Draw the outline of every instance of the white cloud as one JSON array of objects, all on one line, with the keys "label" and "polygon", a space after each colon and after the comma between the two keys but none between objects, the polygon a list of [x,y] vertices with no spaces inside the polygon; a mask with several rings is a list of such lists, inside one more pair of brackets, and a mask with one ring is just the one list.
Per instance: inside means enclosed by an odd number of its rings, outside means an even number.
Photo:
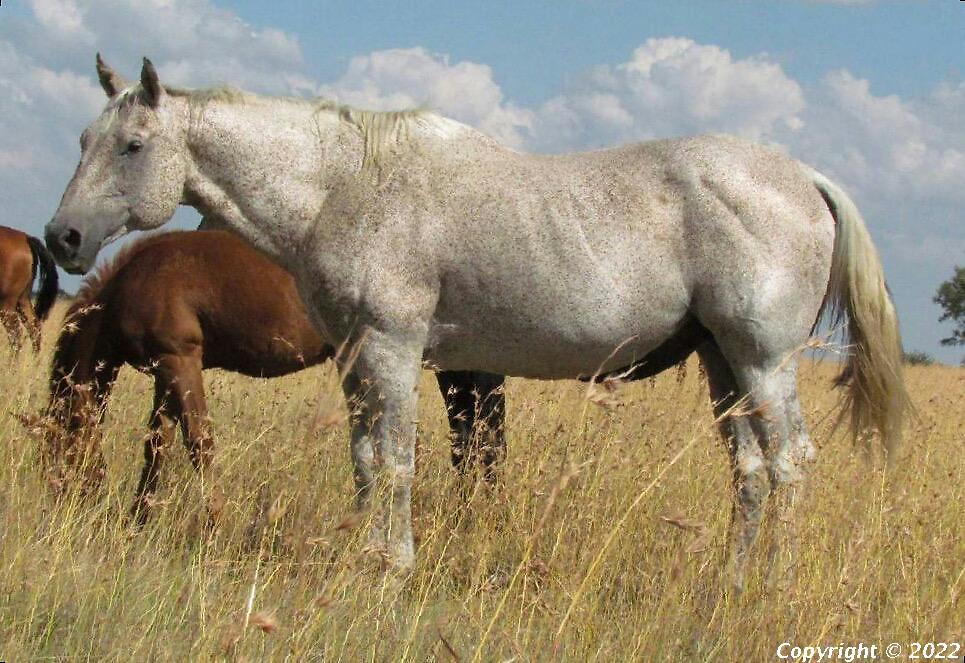
[{"label": "white cloud", "polygon": [[[780,137],[794,153],[846,184],[856,195],[874,205],[887,205],[892,209],[913,203],[920,205],[923,213],[938,206],[961,209],[965,204],[965,188],[961,185],[965,164],[965,85],[941,84],[925,98],[908,100],[893,95],[875,96],[869,82],[855,77],[846,70],[829,73],[820,84],[810,91],[801,130]],[[886,226],[892,229],[905,228],[908,223],[916,223],[916,217],[902,219],[890,213]],[[961,221],[953,216],[946,222],[936,218],[934,229],[962,228]]]},{"label": "white cloud", "polygon": [[359,107],[378,109],[400,109],[424,106],[476,127],[511,146],[520,146],[523,132],[531,126],[533,113],[506,102],[489,66],[472,62],[450,63],[448,57],[432,54],[421,47],[378,51],[352,59],[345,74],[337,81],[320,89],[323,94]]},{"label": "white cloud", "polygon": [[81,40],[89,43],[93,35],[84,27],[81,10],[75,0],[31,0],[29,4],[37,21],[52,34],[57,36]]},{"label": "white cloud", "polygon": [[233,12],[216,6],[207,0],[30,0],[34,20],[23,34],[8,34],[7,39],[16,43],[21,52],[52,67],[78,68],[93,75],[93,51],[101,49],[109,64],[131,76],[137,75],[142,56],[149,56],[163,75],[167,74],[172,83],[202,85],[229,82],[267,93],[291,93],[305,84],[301,77],[302,53],[297,39],[275,28],[255,29]]},{"label": "white cloud", "polygon": [[[62,160],[61,147],[65,142],[76,145],[79,129],[75,132],[80,117],[92,118],[104,105],[104,95],[100,88],[89,78],[70,71],[50,69],[21,55],[13,44],[0,38],[0,115],[3,119],[4,129],[0,134],[0,149],[7,163],[18,163],[19,169],[30,166],[41,167],[46,174],[57,162]],[[22,170],[5,172],[0,178],[20,178]],[[19,192],[21,187],[14,185],[7,190]]]},{"label": "white cloud", "polygon": [[710,131],[728,132],[759,140],[768,138],[776,131],[800,126],[799,113],[804,109],[804,97],[800,85],[785,74],[779,65],[762,56],[735,60],[728,51],[712,45],[701,45],[689,39],[671,37],[649,40],[635,50],[628,61],[615,66],[601,66],[541,107],[531,143],[538,148],[551,151],[592,147],[655,137]]}]

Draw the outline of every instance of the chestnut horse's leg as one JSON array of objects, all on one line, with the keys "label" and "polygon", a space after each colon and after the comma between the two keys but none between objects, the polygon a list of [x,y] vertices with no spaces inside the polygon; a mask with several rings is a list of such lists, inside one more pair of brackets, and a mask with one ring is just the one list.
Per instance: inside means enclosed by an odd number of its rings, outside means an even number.
[{"label": "chestnut horse's leg", "polygon": [[0,319],[6,330],[10,340],[10,344],[15,353],[19,351],[20,345],[21,334],[19,318],[16,309],[16,302],[0,301]]},{"label": "chestnut horse's leg", "polygon": [[452,371],[437,373],[437,379],[445,404],[450,426],[453,465],[464,475],[471,472],[477,462],[481,464],[484,479],[490,484],[496,483],[496,466],[505,457],[505,397],[503,389],[504,376],[482,372]]},{"label": "chestnut horse's leg", "polygon": [[99,361],[95,369],[95,377],[89,393],[89,399],[84,406],[85,411],[83,415],[86,421],[87,431],[85,438],[88,443],[88,469],[85,478],[85,490],[92,491],[100,486],[106,474],[107,467],[103,452],[101,441],[101,428],[106,412],[106,406],[121,366],[116,363],[114,358],[106,358]]},{"label": "chestnut horse's leg", "polygon": [[26,328],[31,340],[35,353],[39,353],[41,346],[41,322],[38,318],[34,310],[33,304],[30,300],[30,293],[29,288],[21,297],[18,303],[17,309],[20,320]]},{"label": "chestnut horse's leg", "polygon": [[201,476],[206,485],[209,519],[213,522],[221,512],[225,501],[213,462],[213,441],[208,430],[206,419],[207,413],[202,374],[203,364],[199,354],[186,356],[166,355],[159,360],[158,368],[171,376],[171,388],[173,411],[180,425],[185,445],[194,468]]},{"label": "chestnut horse's leg", "polygon": [[156,491],[163,452],[172,443],[175,432],[175,422],[172,416],[172,408],[170,402],[170,387],[166,379],[156,375],[154,400],[149,421],[150,432],[144,442],[144,465],[131,513],[137,525],[141,526],[146,522],[151,500]]}]

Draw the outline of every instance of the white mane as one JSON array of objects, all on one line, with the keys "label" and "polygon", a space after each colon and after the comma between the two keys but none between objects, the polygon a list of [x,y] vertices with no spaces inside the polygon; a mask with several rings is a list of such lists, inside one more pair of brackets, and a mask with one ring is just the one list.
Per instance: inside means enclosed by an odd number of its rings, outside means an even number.
[{"label": "white mane", "polygon": [[[363,171],[379,167],[385,155],[396,145],[405,144],[417,130],[442,139],[448,139],[467,129],[465,125],[423,108],[392,111],[365,110],[324,98],[308,99],[284,96],[262,96],[229,86],[218,86],[210,88],[192,89],[165,87],[165,91],[172,96],[186,99],[189,105],[192,125],[196,127],[200,124],[205,108],[212,103],[221,103],[244,106],[258,104],[287,103],[314,106],[314,114],[329,113],[358,130],[363,137],[364,145]],[[123,106],[136,100],[142,88],[139,82],[118,93],[111,108],[111,121]]]}]

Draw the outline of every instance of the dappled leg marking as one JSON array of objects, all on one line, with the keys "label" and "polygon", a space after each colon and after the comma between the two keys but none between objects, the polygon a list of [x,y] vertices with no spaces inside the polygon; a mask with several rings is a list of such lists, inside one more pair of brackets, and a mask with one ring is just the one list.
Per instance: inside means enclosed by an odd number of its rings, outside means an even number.
[{"label": "dappled leg marking", "polygon": [[794,579],[795,516],[806,475],[807,463],[813,455],[813,449],[806,433],[796,394],[796,360],[787,357],[735,369],[739,387],[748,395],[749,419],[764,453],[767,476],[772,494],[768,511],[774,517],[768,518],[771,544],[769,552],[768,586],[784,588]]},{"label": "dappled leg marking", "polygon": [[342,385],[349,413],[350,433],[350,448],[356,492],[356,508],[361,511],[366,510],[371,506],[371,497],[374,481],[374,465],[375,461],[371,430],[371,420],[365,397],[365,387],[356,375],[349,373],[344,376]]},{"label": "dappled leg marking", "polygon": [[743,590],[748,556],[759,530],[763,507],[769,491],[769,483],[764,454],[746,416],[733,416],[729,414],[738,402],[739,391],[733,371],[714,342],[710,341],[700,346],[698,352],[707,375],[715,416],[731,457],[734,485],[736,495],[731,522],[733,546],[732,561],[732,580],[738,590]]},{"label": "dappled leg marking", "polygon": [[[369,334],[352,368],[355,391],[361,390],[368,425],[364,436],[359,426],[353,425],[353,459],[356,463],[356,481],[360,488],[360,504],[365,506],[371,494],[375,499],[373,521],[373,538],[376,542],[384,536],[386,561],[391,568],[401,571],[410,568],[414,560],[414,546],[411,522],[411,491],[415,468],[415,441],[418,400],[417,388],[421,372],[421,343],[401,344],[388,336]],[[366,437],[371,440],[372,455],[370,464],[367,455]]]}]

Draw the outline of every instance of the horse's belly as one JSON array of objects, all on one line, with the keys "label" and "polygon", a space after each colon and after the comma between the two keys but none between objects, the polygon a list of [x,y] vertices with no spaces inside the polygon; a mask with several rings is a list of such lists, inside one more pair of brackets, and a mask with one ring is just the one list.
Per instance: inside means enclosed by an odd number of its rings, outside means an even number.
[{"label": "horse's belly", "polygon": [[546,379],[572,378],[621,369],[642,358],[672,335],[678,328],[686,311],[640,316],[632,322],[605,320],[582,320],[580,325],[549,324],[537,327],[518,324],[507,318],[472,323],[433,320],[424,357],[427,365],[443,370],[478,370],[513,376]]},{"label": "horse's belly", "polygon": [[[682,276],[665,261],[623,260],[637,268],[626,267],[612,259],[604,263],[582,261],[576,255],[561,263],[567,270],[536,269],[527,261],[513,263],[505,257],[467,269],[472,278],[453,272],[447,275],[431,322],[424,355],[427,362],[445,370],[478,370],[513,376],[550,379],[591,376],[599,371],[620,369],[646,355],[674,333],[686,315],[690,296]],[[493,274],[495,264],[506,274]]]}]

